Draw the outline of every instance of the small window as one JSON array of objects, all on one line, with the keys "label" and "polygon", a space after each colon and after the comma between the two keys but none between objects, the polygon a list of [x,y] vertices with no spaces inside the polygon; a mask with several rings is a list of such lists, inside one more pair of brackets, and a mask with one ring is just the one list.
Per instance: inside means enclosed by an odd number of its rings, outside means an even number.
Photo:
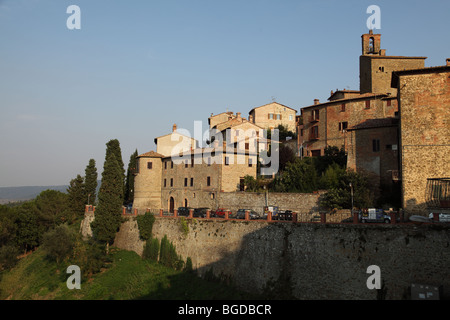
[{"label": "small window", "polygon": [[248,158],[248,167],[252,167],[253,163],[252,162],[252,158]]},{"label": "small window", "polygon": [[391,100],[387,100],[387,106],[390,107],[391,105]]},{"label": "small window", "polygon": [[340,110],[341,112],[345,112],[346,110],[346,104],[344,103],[341,104],[341,109]]},{"label": "small window", "polygon": [[147,162],[147,167],[148,169],[152,169],[152,162]]},{"label": "small window", "polygon": [[171,178],[170,181],[170,186],[173,187],[173,178]]},{"label": "small window", "polygon": [[167,169],[167,161],[165,161],[164,164],[164,169]]},{"label": "small window", "polygon": [[317,108],[315,111],[314,109],[312,113],[313,117],[313,120],[319,120],[320,116],[319,118],[319,111]]},{"label": "small window", "polygon": [[292,121],[293,119],[293,115],[289,115],[289,120]]},{"label": "small window", "polygon": [[194,158],[191,158],[191,167],[194,167]]},{"label": "small window", "polygon": [[173,169],[173,161],[171,161],[171,169]]},{"label": "small window", "polygon": [[281,114],[277,114],[276,117],[277,120],[281,120]]},{"label": "small window", "polygon": [[187,187],[188,185],[188,178],[184,178],[184,187]]},{"label": "small window", "polygon": [[167,181],[168,180],[164,179],[164,187],[168,186],[167,185]]},{"label": "small window", "polygon": [[374,139],[372,140],[373,152],[379,152],[380,150],[380,140],[378,139]]},{"label": "small window", "polygon": [[228,166],[229,164],[229,157],[225,157],[225,165]]},{"label": "small window", "polygon": [[370,100],[367,100],[365,103],[365,107],[366,109],[370,109]]},{"label": "small window", "polygon": [[188,162],[189,161],[185,160],[185,168],[188,168]]},{"label": "small window", "polygon": [[213,201],[215,198],[215,193],[211,193],[211,194],[210,196]]},{"label": "small window", "polygon": [[249,143],[245,143],[245,150],[249,150]]},{"label": "small window", "polygon": [[207,178],[207,186],[210,186],[211,184],[211,178],[209,175]]},{"label": "small window", "polygon": [[339,125],[339,131],[343,132],[343,131],[347,130],[348,124],[348,122],[340,122]]},{"label": "small window", "polygon": [[268,119],[274,119],[274,114],[270,113],[269,115],[268,113]]},{"label": "small window", "polygon": [[191,177],[190,180],[190,186],[193,187],[194,182],[194,178]]}]

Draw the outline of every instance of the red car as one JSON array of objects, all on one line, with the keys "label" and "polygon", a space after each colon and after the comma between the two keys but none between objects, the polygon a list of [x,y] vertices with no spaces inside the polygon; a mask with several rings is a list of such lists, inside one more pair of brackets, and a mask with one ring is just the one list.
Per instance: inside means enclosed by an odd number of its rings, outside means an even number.
[{"label": "red car", "polygon": [[216,217],[225,218],[225,214],[227,211],[227,210],[223,208],[220,208],[215,211],[215,215]]}]

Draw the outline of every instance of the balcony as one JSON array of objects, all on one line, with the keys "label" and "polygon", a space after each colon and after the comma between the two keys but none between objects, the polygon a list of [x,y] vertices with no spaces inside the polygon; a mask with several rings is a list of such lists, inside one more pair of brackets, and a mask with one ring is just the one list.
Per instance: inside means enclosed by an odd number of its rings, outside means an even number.
[{"label": "balcony", "polygon": [[443,208],[450,209],[450,178],[431,178],[427,179],[426,196],[426,202],[428,207],[435,208]]}]

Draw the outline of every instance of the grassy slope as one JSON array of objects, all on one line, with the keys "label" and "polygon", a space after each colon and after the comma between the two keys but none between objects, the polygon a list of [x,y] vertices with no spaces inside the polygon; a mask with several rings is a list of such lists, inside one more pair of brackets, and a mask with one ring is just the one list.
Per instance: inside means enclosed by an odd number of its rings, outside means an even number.
[{"label": "grassy slope", "polygon": [[16,267],[9,271],[2,274],[0,280],[0,299],[23,300],[27,299],[64,300],[78,299],[99,300],[160,299],[165,300],[190,299],[194,300],[201,299],[238,299],[255,298],[239,292],[227,286],[214,282],[205,281],[192,274],[173,270],[156,263],[152,263],[143,260],[135,253],[130,251],[114,250],[112,254],[113,261],[107,269],[86,281],[82,280],[81,290],[69,290],[66,285],[66,280],[70,275],[66,273],[66,266],[60,268],[53,262],[47,260],[42,250],[38,249],[32,254],[22,259]]}]

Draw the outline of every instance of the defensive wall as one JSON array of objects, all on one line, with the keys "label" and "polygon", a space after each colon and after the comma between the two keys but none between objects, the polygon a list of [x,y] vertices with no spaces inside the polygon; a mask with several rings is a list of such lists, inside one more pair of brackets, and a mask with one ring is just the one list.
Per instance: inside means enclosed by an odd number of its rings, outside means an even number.
[{"label": "defensive wall", "polygon": [[[199,276],[212,275],[245,291],[263,293],[280,298],[311,299],[410,299],[412,284],[422,284],[442,287],[441,298],[450,299],[450,226],[440,223],[419,224],[407,223],[379,224],[367,224],[279,221],[190,218],[164,215],[157,214],[152,235],[160,240],[166,235],[176,247],[177,252],[185,260],[190,256],[194,268]],[[145,243],[140,239],[136,220],[132,214],[121,227],[115,239],[115,246],[142,254]],[[381,289],[368,289],[367,282],[371,274],[367,272],[368,266],[379,266],[381,274]],[[182,227],[182,223],[186,223],[188,230]]]}]

